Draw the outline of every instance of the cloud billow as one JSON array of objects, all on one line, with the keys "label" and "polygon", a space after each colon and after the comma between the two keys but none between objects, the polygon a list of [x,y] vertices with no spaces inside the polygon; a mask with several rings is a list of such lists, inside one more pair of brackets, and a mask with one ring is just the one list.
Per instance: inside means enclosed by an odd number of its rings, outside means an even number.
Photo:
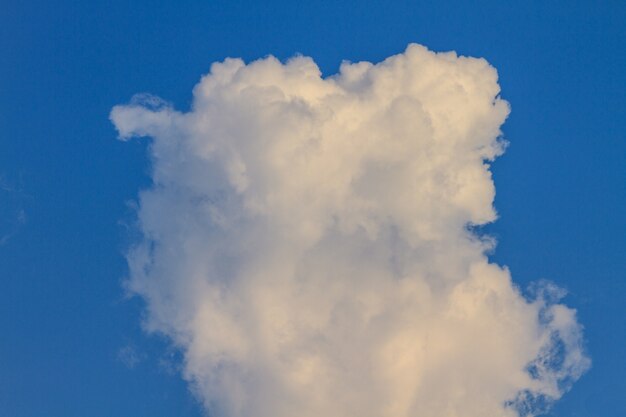
[{"label": "cloud billow", "polygon": [[542,405],[557,399],[590,366],[581,346],[581,329],[573,310],[558,303],[557,290],[545,284],[533,299],[525,298],[512,282],[509,270],[489,262],[485,254],[494,245],[489,238],[474,234],[471,227],[495,221],[494,186],[488,164],[503,152],[500,128],[509,113],[509,105],[500,98],[496,71],[485,60],[432,52],[419,45],[410,45],[405,52],[378,63],[343,63],[338,74],[324,79],[312,59],[300,55],[283,64],[272,56],[247,64],[236,58],[215,63],[194,89],[192,109],[183,114],[157,98],[145,95],[112,110],[111,118],[121,137],[151,136],[152,186],[139,194],[138,225],[144,238],[128,253],[129,289],[146,300],[146,329],[167,335],[184,354],[184,375],[211,413],[219,417],[499,417],[537,414]]}]

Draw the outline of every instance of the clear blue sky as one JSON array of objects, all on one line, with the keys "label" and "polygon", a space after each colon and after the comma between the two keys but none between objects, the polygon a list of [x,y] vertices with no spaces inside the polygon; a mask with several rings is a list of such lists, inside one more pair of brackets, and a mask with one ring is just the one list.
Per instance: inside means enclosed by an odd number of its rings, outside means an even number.
[{"label": "clear blue sky", "polygon": [[521,288],[536,279],[549,278],[570,291],[564,302],[578,310],[594,366],[551,412],[550,416],[619,417],[626,416],[626,50],[626,3],[618,1],[430,2],[145,1],[4,1],[0,10],[0,381],[0,416],[15,417],[167,417],[202,416],[202,412],[176,373],[178,357],[162,340],[144,335],[140,328],[141,302],[125,299],[121,283],[127,271],[122,252],[136,237],[128,227],[134,216],[128,204],[149,181],[145,141],[119,142],[108,117],[111,107],[144,90],[166,98],[182,109],[189,107],[191,89],[212,62],[231,55],[250,60],[272,53],[283,60],[296,53],[313,56],[326,75],[334,73],[342,59],[376,61],[403,50],[409,42],[421,43],[436,51],[455,50],[460,54],[484,57],[499,70],[502,96],[512,104],[512,112],[503,129],[511,147],[494,165],[499,221],[485,229],[500,241],[493,260],[509,266]]}]

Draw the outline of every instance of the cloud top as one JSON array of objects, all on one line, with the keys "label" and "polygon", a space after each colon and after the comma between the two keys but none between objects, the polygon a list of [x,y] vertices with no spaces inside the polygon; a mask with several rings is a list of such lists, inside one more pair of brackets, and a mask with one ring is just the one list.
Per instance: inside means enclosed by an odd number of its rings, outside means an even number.
[{"label": "cloud top", "polygon": [[488,163],[503,152],[499,129],[509,113],[509,105],[500,98],[496,71],[485,60],[432,52],[419,45],[410,45],[405,52],[378,63],[343,63],[336,75],[324,79],[312,58],[298,56],[283,64],[272,56],[247,64],[237,58],[214,64],[194,90],[192,110],[182,113],[155,97],[141,95],[129,104],[114,107],[110,115],[122,139],[150,136],[153,186],[141,193],[137,219],[144,238],[127,254],[130,268],[129,289],[146,300],[148,329],[166,334],[184,354],[184,376],[213,415],[228,417],[405,417],[413,416],[468,417],[536,415],[541,405],[559,398],[590,364],[581,349],[581,329],[574,311],[558,303],[557,291],[547,285],[532,299],[524,298],[513,284],[508,270],[489,262],[485,254],[493,242],[472,233],[469,227],[495,221],[494,188]]}]

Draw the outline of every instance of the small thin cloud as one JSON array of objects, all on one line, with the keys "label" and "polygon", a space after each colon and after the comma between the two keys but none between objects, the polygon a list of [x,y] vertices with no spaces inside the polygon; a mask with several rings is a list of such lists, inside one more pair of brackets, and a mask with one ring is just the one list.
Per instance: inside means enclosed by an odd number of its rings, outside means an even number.
[{"label": "small thin cloud", "polygon": [[145,360],[147,356],[146,354],[138,350],[135,346],[131,344],[127,344],[119,349],[117,353],[117,360],[129,369],[133,369],[139,364]]},{"label": "small thin cloud", "polygon": [[19,182],[11,181],[5,175],[0,175],[0,246],[6,245],[20,230],[27,222],[27,215],[25,207],[25,201],[28,196],[23,191]]}]

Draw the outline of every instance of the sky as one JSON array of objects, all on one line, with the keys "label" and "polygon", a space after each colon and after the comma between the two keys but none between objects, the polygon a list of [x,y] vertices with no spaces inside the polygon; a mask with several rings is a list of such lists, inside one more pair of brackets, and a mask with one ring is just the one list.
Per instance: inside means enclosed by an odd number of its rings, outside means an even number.
[{"label": "sky", "polygon": [[[514,283],[523,291],[547,279],[568,292],[559,302],[578,312],[565,323],[580,323],[591,367],[544,416],[615,417],[626,415],[625,239],[626,85],[626,7],[620,2],[437,2],[324,2],[300,4],[293,2],[20,2],[8,0],[0,13],[0,282],[0,416],[202,416],[213,392],[225,392],[216,400],[232,406],[227,385],[202,368],[213,354],[186,341],[199,333],[184,316],[188,299],[179,299],[172,313],[154,301],[190,287],[167,281],[168,271],[197,265],[195,258],[178,262],[159,255],[152,282],[163,282],[163,286],[140,286],[142,277],[131,265],[139,256],[128,249],[151,243],[146,234],[159,232],[150,222],[150,203],[165,231],[152,240],[176,244],[168,231],[181,227],[171,219],[190,208],[173,206],[173,217],[158,198],[154,204],[138,198],[140,190],[156,190],[154,183],[175,196],[196,185],[194,172],[159,176],[170,150],[157,155],[148,138],[132,139],[133,134],[162,136],[202,138],[190,120],[205,115],[202,100],[227,108],[210,90],[195,87],[215,63],[234,56],[247,63],[272,55],[279,59],[271,71],[280,71],[295,54],[311,57],[325,78],[339,72],[341,61],[377,63],[406,51],[410,43],[422,44],[430,50],[486,59],[499,75],[496,83],[489,68],[480,67],[485,80],[479,90],[509,102],[509,117],[493,108],[471,117],[486,128],[482,146],[495,146],[499,128],[508,146],[492,164],[497,221],[476,227],[477,231],[494,237],[498,245],[487,253],[491,264],[507,266]],[[490,180],[480,177],[486,191],[476,206],[468,202],[469,218],[455,213],[421,224],[420,216],[404,218],[395,206],[380,208],[381,213],[402,218],[393,227],[421,231],[407,241],[430,242],[425,230],[447,236],[462,249],[473,250],[449,224],[490,222]],[[163,133],[131,112],[141,110],[187,115],[175,133]],[[249,185],[238,176],[215,182],[252,198],[267,187],[283,187],[282,181]],[[348,198],[337,208],[313,211],[314,219],[344,215],[347,229],[361,217]],[[289,187],[281,189],[289,202],[271,208],[289,218],[298,195]],[[250,109],[239,102],[232,115],[259,114],[267,103],[253,100]],[[245,164],[284,179],[290,174],[268,170],[261,159],[242,158]],[[454,78],[470,71],[464,61],[452,60]],[[258,243],[259,224],[237,232]],[[533,313],[522,303],[516,316],[526,324]],[[291,229],[290,223],[270,222],[272,234]],[[258,86],[259,67],[250,67],[247,83]],[[199,230],[200,247],[220,244]],[[241,251],[242,242],[226,234],[229,249]],[[443,69],[441,61],[425,52],[422,61]],[[438,101],[418,91],[415,98],[433,107]],[[433,78],[442,84],[453,76],[435,69]],[[425,208],[424,217],[458,205]],[[250,135],[243,133],[236,149],[245,151]],[[232,213],[247,216],[247,206],[234,204]],[[488,268],[495,281],[506,279],[500,269]],[[239,255],[240,264],[258,267],[256,260]],[[224,152],[207,170],[232,158]],[[515,304],[521,300],[506,287],[502,290]],[[279,368],[266,368],[271,379],[282,375]],[[217,313],[243,315],[242,311],[225,308]],[[268,384],[268,392],[282,393],[279,384]],[[286,74],[272,81],[287,88]],[[349,98],[362,90],[343,87]],[[393,177],[393,185],[402,191],[401,177]],[[373,150],[364,160],[383,158]],[[223,342],[208,334],[209,346]],[[426,179],[437,178],[435,170],[426,170]],[[526,333],[509,341],[534,339]],[[388,316],[402,319],[402,312],[392,311]],[[293,118],[297,126],[311,122]],[[318,261],[329,254],[318,250]],[[339,238],[330,236],[330,249]],[[253,281],[247,288],[257,295]],[[273,412],[274,403],[261,408]],[[444,378],[440,391],[451,383]],[[154,95],[134,98],[138,92]],[[389,126],[384,120],[374,126]]]}]

